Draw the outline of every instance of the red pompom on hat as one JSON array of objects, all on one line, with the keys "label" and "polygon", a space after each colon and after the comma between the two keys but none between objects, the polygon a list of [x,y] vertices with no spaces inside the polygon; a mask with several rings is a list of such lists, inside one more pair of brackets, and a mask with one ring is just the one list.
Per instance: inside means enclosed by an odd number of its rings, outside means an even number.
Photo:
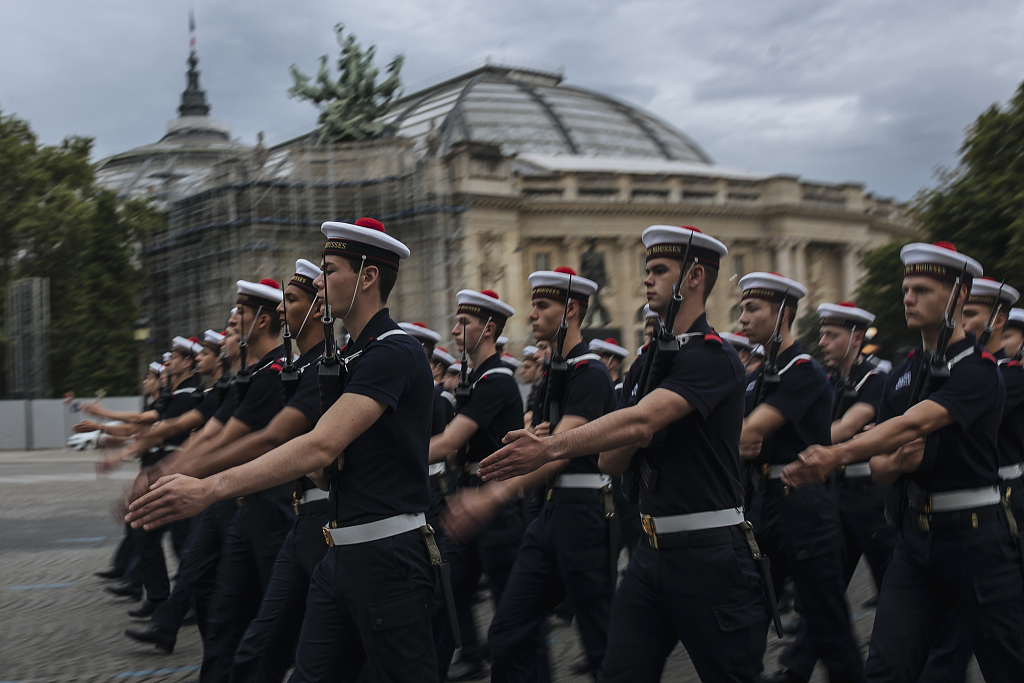
[{"label": "red pompom on hat", "polygon": [[196,344],[200,344],[200,340],[196,337],[189,337],[188,340]]},{"label": "red pompom on hat", "polygon": [[782,274],[774,271],[772,271],[768,274],[773,275],[779,277],[786,277]]},{"label": "red pompom on hat", "polygon": [[418,327],[425,328],[427,328],[427,325],[423,322],[417,321],[412,323],[414,325]]},{"label": "red pompom on hat", "polygon": [[379,220],[368,217],[362,217],[355,222],[355,226],[373,229],[381,232],[386,233],[385,227]]},{"label": "red pompom on hat", "polygon": [[280,284],[275,280],[268,278],[264,278],[259,281],[259,284],[271,287],[275,289],[280,289]]},{"label": "red pompom on hat", "polygon": [[484,290],[480,291],[480,294],[490,297],[497,300],[501,300],[498,294],[492,290]]},{"label": "red pompom on hat", "polygon": [[702,231],[695,227],[691,226],[679,226],[682,228],[686,230],[688,230],[698,234],[703,234]]},{"label": "red pompom on hat", "polygon": [[956,246],[950,242],[946,241],[938,241],[932,243],[932,245],[938,247],[950,250],[954,252],[958,252]]},{"label": "red pompom on hat", "polygon": [[566,266],[561,266],[554,269],[554,272],[559,273],[571,275],[575,277],[577,276],[577,272],[570,267]]},{"label": "red pompom on hat", "polygon": [[604,340],[607,343],[612,344],[618,346],[619,344],[618,340],[614,338],[609,337]]},{"label": "red pompom on hat", "polygon": [[849,308],[857,308],[856,303],[851,301],[841,301],[836,305]]}]

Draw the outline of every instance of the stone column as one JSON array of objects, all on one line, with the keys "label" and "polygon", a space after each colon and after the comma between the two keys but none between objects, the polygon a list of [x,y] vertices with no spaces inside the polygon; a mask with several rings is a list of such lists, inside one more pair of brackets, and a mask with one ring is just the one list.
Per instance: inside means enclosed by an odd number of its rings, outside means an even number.
[{"label": "stone column", "polygon": [[785,276],[792,277],[791,242],[788,238],[779,238],[771,243],[771,247],[773,252],[773,262],[775,271]]},{"label": "stone column", "polygon": [[863,252],[861,245],[853,244],[847,244],[842,247],[842,283],[843,287],[842,298],[846,300],[851,300],[855,297],[855,292],[861,276],[861,270],[859,262]]},{"label": "stone column", "polygon": [[795,240],[793,248],[793,270],[792,274],[788,274],[789,277],[808,287],[807,276],[808,276],[806,258],[806,249],[808,242],[805,240]]}]

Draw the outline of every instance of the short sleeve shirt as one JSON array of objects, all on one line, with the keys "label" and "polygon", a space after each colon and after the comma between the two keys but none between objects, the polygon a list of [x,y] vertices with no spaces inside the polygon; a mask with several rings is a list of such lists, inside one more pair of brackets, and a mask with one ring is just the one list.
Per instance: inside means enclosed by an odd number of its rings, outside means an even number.
[{"label": "short sleeve shirt", "polygon": [[[694,410],[668,426],[664,439],[648,451],[649,464],[660,473],[657,488],[653,492],[641,481],[640,498],[641,513],[654,516],[684,514],[743,507],[743,493],[740,474],[739,442],[744,414],[745,371],[736,351],[720,339],[708,325],[705,316],[701,315],[682,339],[668,375],[657,387],[678,394],[693,406]],[[632,369],[627,374],[624,394],[632,394],[641,373]],[[642,365],[639,358],[633,368]]]},{"label": "short sleeve shirt", "polygon": [[832,413],[833,421],[841,419],[850,408],[857,403],[864,403],[870,405],[877,410],[885,384],[885,374],[877,370],[869,363],[862,362],[854,365],[851,369],[849,380],[849,384],[857,393],[855,400],[847,400],[845,408],[841,414],[837,411],[842,400],[843,388],[843,382],[838,371],[831,374],[828,378],[833,391]]},{"label": "short sleeve shirt", "polygon": [[321,416],[321,410],[318,377],[319,360],[324,352],[325,343],[323,340],[309,349],[298,358],[294,364],[299,375],[299,381],[294,393],[286,405],[300,411],[309,421],[311,426],[316,424]]},{"label": "short sleeve shirt", "polygon": [[226,424],[233,414],[237,406],[237,392],[234,385],[234,379],[232,379],[231,384],[227,391],[223,401],[214,414],[212,418],[217,420],[222,424]]},{"label": "short sleeve shirt", "polygon": [[999,463],[1000,467],[1024,463],[1024,369],[1019,361],[1010,360],[1002,350],[995,353],[1006,389],[1006,395],[1003,413],[1003,419],[1000,425],[998,439]]},{"label": "short sleeve shirt", "polygon": [[230,386],[224,391],[217,389],[215,385],[205,391],[204,397],[196,409],[202,416],[204,423],[215,415],[230,394],[234,393]]},{"label": "short sleeve shirt", "polygon": [[[824,372],[817,362],[809,358],[796,358],[802,354],[801,344],[795,341],[791,346],[778,354],[777,363],[781,377],[779,382],[764,399],[764,403],[773,407],[783,415],[786,423],[764,440],[764,446],[756,462],[772,464],[787,464],[796,460],[799,453],[814,444],[831,445],[831,419],[832,389]],[[764,370],[763,364],[747,376],[746,399],[746,411],[748,415],[754,410],[754,391],[758,377]]]},{"label": "short sleeve shirt", "polygon": [[378,340],[383,333],[400,329],[385,307],[369,320],[357,339],[350,342],[341,353],[344,359],[360,354],[349,362],[344,393],[366,396],[386,405],[384,413],[345,449],[343,466],[338,482],[338,522],[342,525],[359,524],[401,514],[425,513],[429,504],[428,457],[433,398],[433,382],[429,364],[421,343],[403,332]]},{"label": "short sleeve shirt", "polygon": [[280,360],[283,354],[283,346],[278,346],[254,364],[249,387],[242,402],[231,415],[245,424],[253,431],[263,430],[284,406],[283,396],[280,380]]},{"label": "short sleeve shirt", "polygon": [[[199,379],[192,374],[184,380],[172,391],[166,408],[160,418],[169,419],[181,416],[195,408],[203,398],[203,394],[199,384]],[[164,445],[179,445],[187,439],[189,434],[186,432],[166,438]]]},{"label": "short sleeve shirt", "polygon": [[[615,393],[610,374],[603,362],[597,360],[580,358],[588,354],[587,343],[581,342],[566,353],[569,364],[562,404],[562,416],[572,415],[593,421],[610,412],[614,411],[616,407]],[[599,453],[593,453],[571,459],[562,472],[566,474],[581,473],[601,473],[598,465]],[[536,425],[543,421],[542,410],[535,410],[531,422]],[[545,375],[538,390],[538,396],[542,396],[546,393],[548,379]],[[553,432],[557,425],[552,425]]]},{"label": "short sleeve shirt", "polygon": [[[947,409],[956,422],[929,434],[928,439],[938,441],[934,465],[927,471],[918,470],[910,476],[921,488],[931,493],[988,486],[999,483],[998,468],[997,435],[1002,418],[1006,392],[995,358],[977,345],[974,335],[968,334],[964,339],[948,346],[946,360],[960,359],[952,366],[949,377],[926,397]],[[888,376],[881,401],[877,420],[878,424],[908,411],[910,397],[916,376],[921,370],[923,354],[920,346]]]},{"label": "short sleeve shirt", "polygon": [[431,429],[430,434],[433,436],[442,433],[451,418],[449,415],[454,416],[454,408],[444,395],[444,387],[437,383],[434,387],[433,397]]},{"label": "short sleeve shirt", "polygon": [[469,398],[457,413],[472,420],[479,426],[467,443],[467,456],[469,462],[478,462],[499,449],[506,434],[524,427],[522,398],[514,378],[500,360],[500,356],[496,353],[479,364],[470,374],[468,380],[473,387]]}]

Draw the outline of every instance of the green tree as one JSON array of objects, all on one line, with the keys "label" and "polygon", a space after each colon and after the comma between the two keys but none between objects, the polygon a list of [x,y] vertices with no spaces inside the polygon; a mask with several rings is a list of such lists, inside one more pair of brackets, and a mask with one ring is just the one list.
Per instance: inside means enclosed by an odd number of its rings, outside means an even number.
[{"label": "green tree", "polygon": [[[967,129],[956,168],[939,172],[935,186],[921,190],[912,201],[911,215],[922,227],[923,241],[950,241],[961,251],[977,259],[984,267],[986,276],[1002,280],[1020,290],[1024,287],[1024,87],[1023,83],[1006,105],[993,104]],[[898,346],[915,344],[920,340],[906,330],[901,293],[903,270],[899,260],[899,249],[905,243],[894,243],[869,253],[862,262],[868,272],[858,291],[858,302],[876,314],[883,357],[888,357]]]},{"label": "green tree", "polygon": [[293,65],[289,67],[295,83],[288,91],[289,96],[311,101],[319,108],[319,142],[334,142],[375,138],[395,129],[394,124],[385,124],[379,119],[389,112],[394,102],[400,95],[400,71],[405,58],[400,54],[387,65],[387,78],[378,84],[379,69],[373,64],[376,48],[372,46],[363,52],[354,34],[344,35],[344,24],[337,24],[334,29],[341,52],[337,66],[339,74],[336,80],[329,69],[327,55],[322,56],[314,84],[310,83],[311,78]]},{"label": "green tree", "polygon": [[[84,396],[103,388],[109,393],[136,393],[135,343],[124,344],[123,339],[131,340],[136,316],[134,308],[141,283],[133,255],[142,235],[163,220],[162,215],[146,203],[134,201],[119,205],[113,196],[96,188],[90,159],[92,139],[71,136],[58,145],[40,145],[28,122],[0,112],[0,254],[3,258],[0,280],[3,289],[13,278],[44,277],[51,281],[50,378],[51,395],[58,396],[68,390]],[[110,362],[120,365],[120,371],[100,370],[112,379],[105,380],[79,367],[84,349],[107,354]],[[96,267],[106,268],[110,279],[121,282],[118,293],[95,277]],[[6,297],[0,297],[0,306],[6,306]],[[6,392],[6,376],[0,388]],[[107,368],[104,361],[95,367]],[[133,302],[127,308],[123,299]]]}]

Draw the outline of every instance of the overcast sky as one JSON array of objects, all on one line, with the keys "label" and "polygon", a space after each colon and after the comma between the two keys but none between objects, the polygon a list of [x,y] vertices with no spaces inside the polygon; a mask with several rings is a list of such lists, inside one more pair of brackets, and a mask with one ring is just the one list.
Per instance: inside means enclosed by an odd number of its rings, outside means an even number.
[{"label": "overcast sky", "polygon": [[[831,182],[860,181],[877,194],[905,200],[933,181],[935,167],[953,165],[965,128],[989,105],[1009,99],[1024,75],[1024,5],[1006,0],[716,0],[519,0],[512,2],[381,0],[360,3],[323,0],[194,0],[202,85],[213,108],[211,115],[229,124],[235,137],[252,144],[260,130],[271,144],[311,129],[317,115],[313,105],[287,98],[292,63],[313,74],[319,55],[338,56],[332,25],[342,21],[364,45],[376,44],[381,67],[397,53],[405,54],[404,83],[406,93],[491,61],[563,71],[568,83],[609,93],[657,114],[692,136],[718,164],[771,173],[788,173]],[[180,100],[188,48],[188,2],[176,0],[2,0],[0,10],[0,111],[27,119],[44,142],[55,143],[71,133],[95,137],[95,159],[160,139]]]}]

